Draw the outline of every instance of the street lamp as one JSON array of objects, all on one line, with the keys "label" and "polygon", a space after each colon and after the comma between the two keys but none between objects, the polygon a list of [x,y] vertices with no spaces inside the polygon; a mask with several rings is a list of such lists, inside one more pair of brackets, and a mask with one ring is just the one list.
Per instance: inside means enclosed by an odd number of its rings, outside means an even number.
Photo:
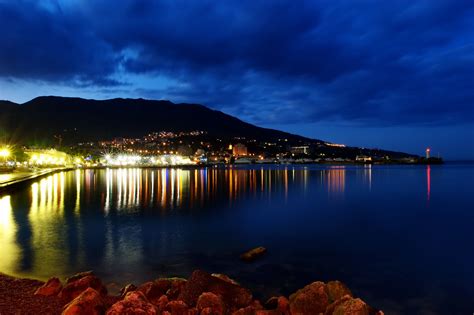
[{"label": "street lamp", "polygon": [[4,161],[5,163],[7,159],[11,154],[11,151],[7,148],[1,148],[0,151],[0,156]]}]

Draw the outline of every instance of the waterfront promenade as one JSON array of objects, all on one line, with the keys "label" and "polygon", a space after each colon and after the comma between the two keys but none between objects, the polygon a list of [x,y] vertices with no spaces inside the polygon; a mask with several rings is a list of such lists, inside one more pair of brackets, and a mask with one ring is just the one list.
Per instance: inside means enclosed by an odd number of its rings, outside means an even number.
[{"label": "waterfront promenade", "polygon": [[9,172],[7,173],[0,173],[0,192],[8,188],[12,188],[17,185],[28,182],[28,181],[39,178],[41,177],[55,172],[70,169],[68,168],[47,168],[49,169],[26,170]]}]

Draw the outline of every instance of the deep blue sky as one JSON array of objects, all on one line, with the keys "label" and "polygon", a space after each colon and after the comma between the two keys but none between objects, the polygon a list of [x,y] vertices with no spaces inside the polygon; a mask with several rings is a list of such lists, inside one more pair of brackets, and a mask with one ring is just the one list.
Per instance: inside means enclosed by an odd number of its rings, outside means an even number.
[{"label": "deep blue sky", "polygon": [[276,128],[330,141],[352,145],[400,150],[422,155],[426,146],[449,159],[474,158],[474,1],[447,0],[405,1],[282,1],[252,0],[200,1],[97,0],[91,1],[69,0],[48,1],[0,0],[0,98],[22,103],[39,95],[77,96],[91,98],[138,97],[204,104],[258,125]]}]

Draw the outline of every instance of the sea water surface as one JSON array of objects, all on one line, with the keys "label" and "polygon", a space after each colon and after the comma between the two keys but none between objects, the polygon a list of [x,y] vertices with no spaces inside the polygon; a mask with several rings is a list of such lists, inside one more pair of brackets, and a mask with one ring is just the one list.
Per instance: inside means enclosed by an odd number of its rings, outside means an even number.
[{"label": "sea water surface", "polygon": [[[116,289],[127,282],[140,282],[162,276],[188,276],[196,268],[227,274],[251,289],[262,299],[276,294],[288,294],[313,281],[338,279],[346,283],[356,295],[389,314],[472,314],[474,310],[474,164],[446,164],[427,166],[324,166],[318,165],[296,166],[245,166],[222,168],[182,169],[103,169],[79,170],[57,173],[32,183],[25,188],[0,196],[0,273],[44,279],[53,276],[64,277],[80,271],[93,270]],[[262,259],[252,264],[240,263],[239,256],[244,250],[264,245],[269,251]]]}]

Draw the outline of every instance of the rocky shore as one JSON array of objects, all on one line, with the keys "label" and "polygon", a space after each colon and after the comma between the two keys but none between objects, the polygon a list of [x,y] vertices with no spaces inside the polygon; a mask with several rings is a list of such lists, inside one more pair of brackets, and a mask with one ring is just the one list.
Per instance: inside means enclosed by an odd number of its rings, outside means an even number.
[{"label": "rocky shore", "polygon": [[150,281],[137,286],[130,284],[122,288],[119,295],[109,295],[102,281],[92,272],[79,273],[62,282],[57,278],[51,278],[46,282],[16,278],[0,274],[0,315],[21,314],[106,315],[132,314],[151,315],[159,314],[168,315],[287,315],[291,314],[306,315],[322,314],[327,315],[382,315],[383,312],[372,308],[359,298],[354,297],[350,290],[340,281],[318,282],[311,283],[287,297],[283,296],[272,297],[265,302],[254,299],[251,292],[223,274],[211,274],[201,270],[195,270],[189,279],[175,278],[162,278]]}]

